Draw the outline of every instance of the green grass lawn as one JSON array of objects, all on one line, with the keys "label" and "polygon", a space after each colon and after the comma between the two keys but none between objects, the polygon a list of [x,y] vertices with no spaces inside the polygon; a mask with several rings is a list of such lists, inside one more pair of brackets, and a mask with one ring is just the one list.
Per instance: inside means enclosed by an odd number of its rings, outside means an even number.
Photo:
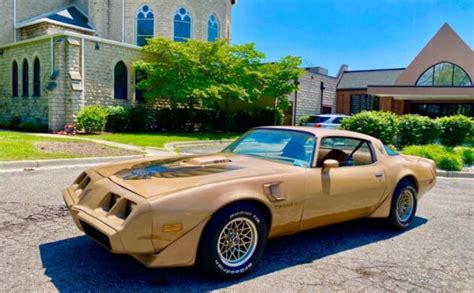
[{"label": "green grass lawn", "polygon": [[115,142],[139,146],[146,147],[153,147],[162,148],[167,143],[174,142],[195,141],[210,140],[233,139],[239,138],[240,134],[236,133],[116,133],[112,134],[88,135],[82,135],[80,136],[94,139],[98,139]]},{"label": "green grass lawn", "polygon": [[0,161],[25,160],[48,159],[71,158],[75,158],[76,156],[68,154],[54,153],[49,153],[43,152],[35,147],[33,144],[34,142],[55,141],[72,141],[69,139],[65,139],[47,138],[15,132],[5,131],[0,131]]}]

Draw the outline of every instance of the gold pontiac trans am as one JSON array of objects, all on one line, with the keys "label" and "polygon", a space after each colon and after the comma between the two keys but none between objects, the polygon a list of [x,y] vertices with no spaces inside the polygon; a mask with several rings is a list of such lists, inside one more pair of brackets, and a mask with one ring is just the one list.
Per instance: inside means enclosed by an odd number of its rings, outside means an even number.
[{"label": "gold pontiac trans am", "polygon": [[251,271],[262,257],[267,239],[318,227],[365,217],[384,218],[394,227],[402,229],[409,226],[415,215],[418,200],[436,184],[436,166],[432,160],[397,154],[376,138],[354,132],[303,127],[259,127],[249,131],[221,152],[208,155],[186,156],[161,159],[148,158],[96,167],[83,172],[63,194],[67,206],[77,227],[113,253],[129,254],[148,267],[167,267],[199,265],[208,272],[226,277],[237,277]]}]

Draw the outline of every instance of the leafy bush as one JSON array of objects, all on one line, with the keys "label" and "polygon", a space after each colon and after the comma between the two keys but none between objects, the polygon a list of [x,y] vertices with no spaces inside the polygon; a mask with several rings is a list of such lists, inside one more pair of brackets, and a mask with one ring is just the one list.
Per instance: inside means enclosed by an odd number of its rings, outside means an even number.
[{"label": "leafy bush", "polygon": [[23,122],[19,124],[17,128],[23,131],[32,132],[37,132],[39,133],[44,132],[48,132],[48,125],[38,123],[30,122]]},{"label": "leafy bush", "polygon": [[141,132],[146,131],[150,129],[153,123],[152,124],[152,119],[150,118],[151,114],[151,111],[144,105],[139,104],[129,109],[129,118],[130,128],[132,131],[136,131]]},{"label": "leafy bush", "polygon": [[309,115],[305,115],[300,117],[299,117],[298,121],[298,125],[302,126],[303,125],[308,122],[311,116]]},{"label": "leafy bush", "polygon": [[453,150],[456,152],[456,153],[461,155],[463,159],[464,164],[469,165],[474,165],[474,148],[464,147],[458,147]]},{"label": "leafy bush", "polygon": [[463,163],[462,159],[459,155],[452,153],[446,153],[439,157],[439,158],[437,162],[436,162],[439,169],[449,171],[461,171],[463,167]]},{"label": "leafy bush", "polygon": [[454,147],[455,146],[461,145],[469,140],[473,134],[474,130],[474,122],[472,119],[462,115],[456,115],[452,116],[439,118],[437,120],[440,126],[440,140],[441,144]]},{"label": "leafy bush", "polygon": [[109,132],[124,132],[128,130],[129,128],[129,114],[130,112],[128,108],[121,106],[113,106],[107,108],[107,120],[105,126],[105,130]]},{"label": "leafy bush", "polygon": [[434,160],[436,163],[438,168],[442,170],[451,171],[461,171],[463,167],[463,160],[462,156],[458,153],[456,153],[451,149],[438,145],[415,145],[406,147],[402,150],[402,154],[418,156]]},{"label": "leafy bush", "polygon": [[12,116],[5,124],[5,128],[14,130],[18,129],[18,127],[22,122],[22,121],[21,117],[17,116]]},{"label": "leafy bush", "polygon": [[92,105],[84,108],[77,114],[77,124],[79,129],[83,130],[87,133],[100,132],[104,129],[106,122],[108,113],[106,108],[102,106],[96,105]]},{"label": "leafy bush", "polygon": [[368,111],[364,111],[342,120],[341,127],[343,129],[354,131],[362,133],[376,137],[383,141],[385,144],[389,144],[394,145],[396,141],[397,131],[398,133],[398,124],[397,117],[395,114],[387,112]]},{"label": "leafy bush", "polygon": [[412,114],[405,115],[401,116],[400,115],[398,127],[399,137],[399,142],[400,146],[415,145],[424,145],[429,144],[434,142],[438,135],[439,129],[438,125],[435,120],[429,118],[429,117]]}]

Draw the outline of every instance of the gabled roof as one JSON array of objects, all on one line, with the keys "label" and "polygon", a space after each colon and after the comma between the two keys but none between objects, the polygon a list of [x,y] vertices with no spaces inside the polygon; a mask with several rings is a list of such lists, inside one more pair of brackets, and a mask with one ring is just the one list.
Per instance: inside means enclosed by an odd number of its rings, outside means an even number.
[{"label": "gabled roof", "polygon": [[16,28],[21,28],[43,22],[47,22],[86,31],[95,31],[95,29],[88,21],[88,16],[75,5],[72,5],[67,7],[55,10],[35,17],[21,22],[16,25]]},{"label": "gabled roof", "polygon": [[345,71],[336,89],[364,89],[368,87],[368,85],[393,85],[397,79],[400,74],[406,69],[404,68],[395,68],[391,69],[385,69],[365,70]]},{"label": "gabled roof", "polygon": [[398,78],[395,84],[398,85],[415,85],[417,80],[424,71],[437,63],[446,62],[452,63],[464,69],[473,80],[474,74],[474,52],[454,30],[446,23],[445,23],[418,54],[405,70]]}]

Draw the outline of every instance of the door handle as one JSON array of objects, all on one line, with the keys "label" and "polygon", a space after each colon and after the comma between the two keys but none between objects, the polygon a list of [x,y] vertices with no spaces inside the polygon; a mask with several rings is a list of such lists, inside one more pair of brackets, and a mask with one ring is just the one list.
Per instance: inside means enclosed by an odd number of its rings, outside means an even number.
[{"label": "door handle", "polygon": [[383,172],[379,171],[380,172],[376,172],[375,175],[376,178],[379,178],[383,177]]}]

